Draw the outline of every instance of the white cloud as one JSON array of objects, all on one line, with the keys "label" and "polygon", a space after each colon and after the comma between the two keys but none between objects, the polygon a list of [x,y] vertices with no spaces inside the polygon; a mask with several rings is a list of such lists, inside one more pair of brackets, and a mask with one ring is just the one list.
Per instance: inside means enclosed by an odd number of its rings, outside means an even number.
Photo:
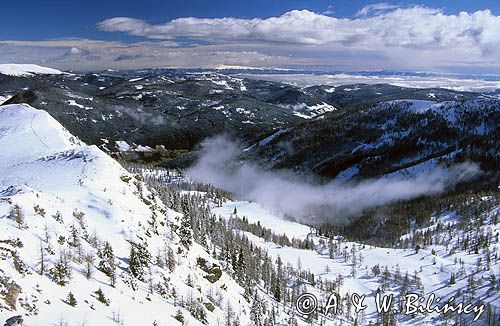
[{"label": "white cloud", "polygon": [[500,17],[492,14],[490,10],[477,11],[473,13],[462,12],[457,15],[447,15],[438,9],[422,7],[400,8],[384,3],[366,6],[359,12],[357,18],[349,19],[336,18],[304,10],[294,10],[277,17],[272,17],[265,19],[207,18],[179,18],[163,24],[153,25],[141,20],[123,17],[107,19],[99,23],[98,27],[103,31],[118,32],[155,39],[174,39],[182,37],[214,42],[293,43],[309,45],[336,45],[367,49],[378,49],[382,47],[407,47],[423,49],[446,48],[479,49],[482,55],[498,57],[500,38]]},{"label": "white cloud", "polygon": [[352,214],[357,214],[368,208],[394,202],[442,192],[448,187],[452,187],[457,183],[477,177],[481,172],[478,165],[474,163],[464,163],[452,166],[448,169],[438,167],[428,172],[424,172],[408,178],[393,178],[367,179],[357,183],[350,183],[342,185],[332,182],[320,185],[297,178],[295,174],[285,170],[277,171],[266,171],[248,162],[241,162],[238,157],[242,151],[237,144],[223,137],[219,136],[204,141],[200,156],[195,164],[187,171],[187,175],[194,180],[210,184],[233,193],[239,198],[256,202],[281,215],[288,215],[300,219],[312,219],[315,215],[320,221],[324,221],[326,217],[340,219]]},{"label": "white cloud", "polygon": [[284,56],[261,53],[257,49],[237,46],[233,47],[206,46],[178,47],[176,43],[171,41],[126,43],[111,41],[102,41],[83,39],[69,39],[65,40],[33,41],[0,41],[0,63],[34,63],[56,67],[63,70],[98,70],[110,68],[115,69],[134,69],[156,67],[186,68],[195,67],[212,67],[223,64],[233,65],[264,66],[275,66],[288,63],[289,58]]},{"label": "white cloud", "polygon": [[400,7],[398,6],[387,3],[376,3],[374,4],[368,5],[362,8],[356,15],[358,17],[365,17],[370,15],[371,14],[378,14],[384,11],[395,9]]},{"label": "white cloud", "polygon": [[331,15],[335,13],[334,6],[330,5],[329,5],[326,10],[321,13],[323,15],[327,15],[327,16]]},{"label": "white cloud", "polygon": [[154,25],[142,20],[126,17],[116,17],[99,22],[97,27],[103,31],[118,32],[144,37],[144,42],[125,42],[82,39],[66,39],[39,41],[0,41],[0,62],[49,64],[60,69],[88,70],[109,68],[118,69],[129,69],[166,66],[171,67],[209,67],[219,65],[240,65],[269,67],[340,70],[407,70],[449,72],[500,71],[500,17],[487,10],[449,15],[438,9],[419,7],[400,8],[386,3],[379,3],[363,7],[354,18],[338,18],[305,10],[293,10],[278,17],[246,19],[228,18],[205,19],[189,17],[176,19],[163,24]]}]

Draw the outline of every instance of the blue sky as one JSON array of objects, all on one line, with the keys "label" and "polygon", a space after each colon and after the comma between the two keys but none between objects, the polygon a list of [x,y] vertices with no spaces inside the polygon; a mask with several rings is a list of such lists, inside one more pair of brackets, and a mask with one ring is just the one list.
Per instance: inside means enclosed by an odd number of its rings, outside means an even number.
[{"label": "blue sky", "polygon": [[[167,1],[149,0],[135,1],[29,0],[25,1],[8,1],[2,4],[3,17],[0,23],[0,62],[28,61],[66,69],[87,70],[106,68],[138,68],[158,65],[187,67],[192,66],[228,65],[359,70],[389,69],[452,72],[462,71],[482,73],[499,71],[500,0],[452,1],[362,1],[358,0],[342,1],[312,0],[307,1],[263,0],[242,1],[172,0]],[[463,10],[468,16],[459,15]]]},{"label": "blue sky", "polygon": [[[300,1],[272,0],[233,1],[229,0],[165,0],[126,0],[120,1],[86,0],[28,0],[26,1],[7,1],[2,4],[2,11],[10,14],[2,16],[0,32],[0,39],[35,40],[70,37],[109,39],[128,39],[123,35],[111,35],[99,31],[96,27],[96,23],[107,18],[121,16],[132,17],[146,20],[152,23],[162,23],[177,18],[193,16],[203,18],[232,17],[245,18],[278,16],[293,9],[307,9],[318,13],[330,11],[337,17],[352,17],[363,7],[367,5],[381,2],[381,1],[351,0],[334,1],[330,0],[304,0]],[[387,3],[398,5],[410,5],[415,4],[444,9],[445,13],[456,14],[463,10],[471,12],[487,8],[497,15],[500,15],[500,1],[496,0],[448,0],[420,1],[382,1]]]}]

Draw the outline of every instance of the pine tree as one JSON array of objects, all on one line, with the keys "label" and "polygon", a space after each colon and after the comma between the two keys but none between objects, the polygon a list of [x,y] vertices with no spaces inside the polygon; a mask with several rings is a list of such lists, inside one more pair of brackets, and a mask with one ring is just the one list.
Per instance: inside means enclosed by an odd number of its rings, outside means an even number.
[{"label": "pine tree", "polygon": [[456,278],[454,273],[451,273],[451,274],[449,282],[450,285],[456,284]]},{"label": "pine tree", "polygon": [[70,226],[70,231],[71,237],[69,241],[68,240],[68,244],[74,247],[78,247],[80,243],[80,236],[78,228],[76,227],[74,223]]},{"label": "pine tree", "polygon": [[60,211],[56,211],[55,215],[52,216],[58,223],[63,224],[63,219],[62,215]]},{"label": "pine tree", "polygon": [[181,310],[178,310],[174,318],[181,323],[184,324],[185,319],[183,315]]},{"label": "pine tree", "polygon": [[240,247],[236,267],[237,265],[237,276],[239,280],[243,280],[245,276],[245,265],[243,249],[244,248]]},{"label": "pine tree", "polygon": [[17,224],[19,229],[21,229],[25,227],[24,219],[24,215],[21,210],[20,206],[16,204],[11,209],[10,214],[10,218],[14,220]]},{"label": "pine tree", "polygon": [[105,241],[101,255],[101,260],[99,263],[98,268],[105,274],[109,277],[111,286],[114,286],[116,283],[116,267],[113,250],[111,244],[107,241]]},{"label": "pine tree", "polygon": [[66,301],[67,299],[67,303],[71,306],[75,307],[77,305],[77,301],[72,292],[69,292]]},{"label": "pine tree", "polygon": [[98,301],[106,305],[107,306],[109,306],[109,301],[105,296],[101,288],[98,289],[98,290],[94,292],[96,294],[97,298]]},{"label": "pine tree", "polygon": [[141,281],[145,280],[144,276],[146,268],[148,269],[151,257],[149,252],[145,246],[140,244],[136,244],[132,243],[129,262],[129,266],[131,274],[135,277]]},{"label": "pine tree", "polygon": [[71,275],[71,266],[68,258],[66,254],[62,252],[61,251],[59,260],[54,264],[54,267],[49,270],[49,272],[51,276],[53,281],[62,286],[65,286],[69,281],[69,279]]},{"label": "pine tree", "polygon": [[335,245],[331,239],[329,239],[329,255],[330,259],[333,259],[335,254]]},{"label": "pine tree", "polygon": [[225,313],[225,326],[232,326],[232,319],[234,312],[232,307],[228,300]]},{"label": "pine tree", "polygon": [[176,264],[175,256],[173,251],[170,247],[167,252],[166,263],[168,269],[172,272],[174,271]]},{"label": "pine tree", "polygon": [[179,228],[178,234],[180,238],[181,244],[187,249],[191,246],[193,239],[192,233],[191,222],[189,216],[185,213],[182,218],[180,227]]},{"label": "pine tree", "polygon": [[281,290],[281,281],[279,277],[278,277],[275,284],[273,292],[273,295],[276,301],[280,302],[281,300],[281,295],[282,297]]},{"label": "pine tree", "polygon": [[474,297],[476,292],[477,286],[477,281],[475,280],[473,275],[472,275],[468,277],[467,283],[468,289],[471,295],[471,297]]},{"label": "pine tree", "polygon": [[40,254],[38,263],[39,267],[40,265],[39,274],[42,275],[45,273],[46,262],[45,253],[45,249],[43,246],[43,242],[40,238],[40,244],[39,248]]},{"label": "pine tree", "polygon": [[251,308],[250,313],[250,319],[255,326],[264,326],[262,318],[263,313],[262,312],[262,305],[260,300],[257,294],[255,294]]},{"label": "pine tree", "polygon": [[84,276],[88,279],[91,279],[93,275],[93,271],[95,259],[93,254],[91,253],[87,253],[84,258],[85,264]]}]

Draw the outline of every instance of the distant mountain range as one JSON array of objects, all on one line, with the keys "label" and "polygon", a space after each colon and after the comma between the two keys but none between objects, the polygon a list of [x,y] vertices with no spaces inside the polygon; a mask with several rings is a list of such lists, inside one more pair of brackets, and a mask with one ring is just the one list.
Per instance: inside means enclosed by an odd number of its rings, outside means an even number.
[{"label": "distant mountain range", "polygon": [[[345,181],[354,178],[373,177],[410,169],[430,162],[474,160],[480,162],[483,169],[493,172],[498,164],[498,134],[500,99],[496,92],[483,93],[455,91],[441,88],[409,88],[385,84],[325,85],[302,87],[276,82],[233,76],[247,69],[188,70],[158,69],[119,72],[107,71],[96,73],[58,73],[24,66],[22,72],[9,75],[0,74],[0,96],[7,100],[5,104],[26,103],[48,112],[70,131],[81,139],[130,160],[160,164],[170,167],[185,166],[193,161],[197,143],[209,136],[226,134],[243,142],[249,149],[243,156],[252,159],[269,168],[290,168],[302,173]],[[381,75],[396,72],[376,72]]]}]

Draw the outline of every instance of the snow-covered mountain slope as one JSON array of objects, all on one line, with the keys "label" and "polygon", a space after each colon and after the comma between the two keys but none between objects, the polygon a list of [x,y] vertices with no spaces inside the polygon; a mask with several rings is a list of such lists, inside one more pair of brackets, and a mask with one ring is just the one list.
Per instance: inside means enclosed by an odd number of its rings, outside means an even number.
[{"label": "snow-covered mountain slope", "polygon": [[[310,241],[314,244],[312,248],[305,249],[288,244],[278,243],[270,238],[254,232],[249,232],[250,228],[238,229],[256,246],[260,247],[275,259],[281,259],[284,265],[300,266],[314,274],[316,280],[330,281],[337,284],[335,291],[343,296],[353,294],[366,295],[363,322],[358,318],[358,324],[363,325],[377,321],[380,316],[376,311],[375,296],[380,289],[384,294],[398,296],[405,291],[416,291],[427,300],[432,293],[442,300],[439,304],[435,302],[434,306],[441,306],[452,297],[464,304],[480,301],[485,304],[485,310],[474,324],[485,325],[496,317],[487,317],[487,304],[498,314],[500,307],[500,295],[496,279],[500,268],[498,237],[500,226],[498,219],[500,208],[491,198],[486,197],[476,200],[492,207],[471,220],[451,212],[438,216],[434,216],[428,227],[415,229],[409,234],[403,235],[398,248],[382,248],[346,240],[340,236],[332,241],[316,234],[315,230],[273,215],[257,204],[244,201],[229,201],[221,205],[214,205],[213,211],[218,215],[228,220],[243,219],[251,224],[259,224],[277,235],[285,234],[290,238]],[[450,323],[443,319],[443,313],[419,314],[413,318],[397,313],[396,320],[398,325],[438,325]],[[314,293],[320,301],[319,307],[324,306],[328,296],[310,287],[308,291]],[[470,314],[464,318],[470,321],[476,314]],[[345,325],[355,325],[355,321],[348,322],[344,320]],[[405,278],[409,279],[409,285],[405,283]]]},{"label": "snow-covered mountain slope", "polygon": [[7,169],[18,166],[13,163],[27,162],[62,151],[74,149],[83,145],[79,141],[68,132],[54,119],[44,111],[35,109],[25,104],[19,105],[7,105],[2,107],[0,112],[2,121],[1,130],[0,146],[3,148],[0,162],[2,169]]},{"label": "snow-covered mountain slope", "polygon": [[8,75],[13,76],[29,76],[35,74],[62,74],[62,72],[56,69],[41,66],[33,64],[0,64],[0,74]]},{"label": "snow-covered mountain slope", "polygon": [[[258,297],[270,300],[277,309],[273,312],[284,325],[306,324],[321,325],[433,325],[468,324],[477,317],[476,325],[490,325],[497,319],[500,306],[499,284],[497,280],[500,263],[498,235],[500,231],[498,216],[500,209],[498,197],[469,193],[463,197],[433,198],[435,211],[425,211],[425,206],[418,206],[417,214],[429,215],[429,221],[417,223],[413,221],[393,245],[376,246],[362,241],[352,241],[341,235],[341,227],[336,235],[325,236],[325,226],[311,227],[287,220],[282,214],[271,212],[258,204],[242,200],[224,199],[224,194],[206,185],[192,184],[176,172],[149,168],[139,172],[146,179],[155,179],[161,183],[179,184],[180,197],[191,197],[194,203],[208,200],[211,209],[208,215],[213,214],[225,223],[230,239],[241,238],[257,257],[253,262],[260,273],[255,286]],[[318,307],[323,308],[333,293],[339,293],[342,299],[339,305],[343,313],[326,315],[319,309],[318,314],[306,315],[298,313],[296,304],[299,294],[307,293],[315,295]],[[422,297],[421,311],[415,314],[405,314],[405,294],[416,293]],[[393,297],[392,308],[385,315],[376,311],[376,293]],[[446,303],[456,307],[469,305],[468,312],[459,314],[432,310],[444,307]],[[357,312],[349,303],[355,293],[364,297],[363,304],[365,308]],[[274,278],[265,272],[269,261],[276,262],[279,271]],[[221,249],[219,258],[231,266],[232,256]],[[396,212],[386,209],[378,213],[386,218]],[[202,229],[212,230],[212,226],[204,227],[203,216],[192,225],[203,224]],[[253,275],[253,265],[246,265],[248,276]],[[229,236],[224,232],[219,232],[210,239]],[[363,232],[364,223],[358,223],[358,232]],[[414,210],[407,207],[406,214],[412,215]],[[291,316],[290,320],[280,319],[284,315]],[[257,253],[257,247],[265,255],[261,256]],[[432,301],[433,294],[438,301]]]},{"label": "snow-covered mountain slope", "polygon": [[309,119],[317,117],[319,115],[329,112],[337,110],[334,106],[328,104],[323,102],[315,105],[309,106],[305,103],[301,103],[294,105],[287,104],[285,105],[280,105],[281,107],[286,108],[292,110],[294,115],[301,117],[305,119]]},{"label": "snow-covered mountain slope", "polygon": [[[500,231],[498,200],[493,196],[466,195],[460,212],[455,204],[430,213],[430,222],[423,227],[409,226],[410,233],[402,235],[394,247],[382,248],[347,240],[343,236],[326,237],[321,230],[286,220],[254,203],[227,199],[230,195],[207,185],[194,184],[174,174],[175,183],[168,183],[170,172],[163,170],[144,170],[138,174],[131,173],[95,146],[88,146],[72,135],[47,113],[24,104],[0,106],[0,297],[0,325],[19,316],[28,325],[201,325],[365,325],[372,322],[391,324],[393,320],[402,325],[434,325],[469,322],[475,314],[444,316],[438,313],[420,313],[413,317],[398,313],[382,315],[375,312],[374,297],[379,290],[388,295],[416,292],[427,297],[432,293],[447,301],[454,295],[456,302],[487,305],[476,325],[486,325],[489,318],[497,318],[500,300],[498,280],[499,258],[498,235]],[[339,304],[345,312],[336,316],[319,314],[304,315],[297,312],[295,304],[299,295],[306,292],[315,294],[321,308],[332,293],[366,295],[366,309],[355,314],[348,297]]]},{"label": "snow-covered mountain slope", "polygon": [[[493,174],[497,174],[498,158],[498,126],[500,122],[500,101],[491,99],[457,100],[448,101],[405,99],[397,99],[346,110],[337,110],[300,124],[283,128],[274,132],[277,136],[266,142],[264,146],[249,146],[244,156],[259,160],[260,164],[268,168],[288,169],[307,174],[318,175],[342,183],[376,177],[384,177],[393,173],[408,174],[411,169],[421,168],[425,165],[433,166],[437,161],[450,163],[468,160],[480,164],[482,169]],[[257,144],[258,139],[250,145]]]},{"label": "snow-covered mountain slope", "polygon": [[243,290],[225,273],[220,272],[211,256],[199,245],[193,244],[187,249],[177,234],[183,229],[178,220],[181,214],[168,209],[146,186],[139,176],[131,174],[95,146],[88,146],[73,136],[46,112],[24,105],[8,105],[0,107],[0,227],[0,324],[13,317],[20,316],[27,325],[50,325],[54,324],[83,325],[180,325],[182,320],[191,325],[206,323],[213,324],[223,319],[228,301],[241,313],[241,322],[245,323],[249,306],[242,296]]}]

